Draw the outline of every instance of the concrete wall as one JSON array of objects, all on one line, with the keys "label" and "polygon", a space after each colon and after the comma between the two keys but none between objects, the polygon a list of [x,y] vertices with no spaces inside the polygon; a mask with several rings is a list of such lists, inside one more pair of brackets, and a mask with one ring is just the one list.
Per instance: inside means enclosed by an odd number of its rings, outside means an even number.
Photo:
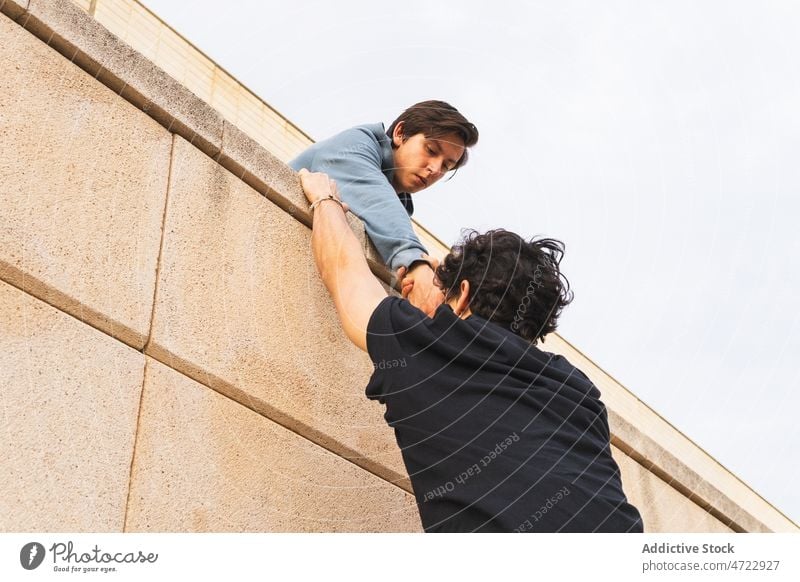
[{"label": "concrete wall", "polygon": [[[362,394],[372,367],[367,357],[347,341],[311,260],[307,210],[295,176],[277,158],[149,60],[120,41],[81,8],[65,0],[0,1],[0,139],[0,213],[0,381],[6,430],[0,438],[0,531],[421,531],[413,496],[392,431],[384,424],[382,407]],[[796,531],[797,527],[557,335],[552,336],[546,348],[565,354],[596,381],[610,410],[615,451],[627,493],[642,512],[648,531]],[[357,219],[351,223],[379,277],[387,278]]]}]

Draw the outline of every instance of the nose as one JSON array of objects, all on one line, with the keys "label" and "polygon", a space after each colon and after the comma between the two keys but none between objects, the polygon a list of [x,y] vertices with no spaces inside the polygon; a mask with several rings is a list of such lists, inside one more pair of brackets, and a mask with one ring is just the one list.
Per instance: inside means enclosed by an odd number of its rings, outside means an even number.
[{"label": "nose", "polygon": [[442,160],[438,158],[430,159],[427,168],[429,172],[434,179],[437,179],[443,175],[443,164]]}]

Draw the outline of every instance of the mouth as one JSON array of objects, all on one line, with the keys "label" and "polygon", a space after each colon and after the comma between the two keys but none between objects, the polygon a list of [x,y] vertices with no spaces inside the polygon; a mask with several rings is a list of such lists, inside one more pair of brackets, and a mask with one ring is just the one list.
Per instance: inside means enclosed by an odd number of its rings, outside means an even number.
[{"label": "mouth", "polygon": [[424,188],[428,186],[428,181],[424,178],[418,175],[414,175],[417,180],[420,186]]}]

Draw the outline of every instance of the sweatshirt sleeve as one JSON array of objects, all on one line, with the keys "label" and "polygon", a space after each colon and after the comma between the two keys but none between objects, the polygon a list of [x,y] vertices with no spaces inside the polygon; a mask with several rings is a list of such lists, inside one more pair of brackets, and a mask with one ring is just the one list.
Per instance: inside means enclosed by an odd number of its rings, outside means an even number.
[{"label": "sweatshirt sleeve", "polygon": [[382,170],[381,146],[366,128],[353,128],[312,146],[288,164],[295,170],[303,168],[316,172],[324,172],[336,181],[341,197],[350,207],[352,212],[364,222],[367,233],[386,264],[394,271],[401,266],[408,266],[427,252],[415,233],[406,209]]}]

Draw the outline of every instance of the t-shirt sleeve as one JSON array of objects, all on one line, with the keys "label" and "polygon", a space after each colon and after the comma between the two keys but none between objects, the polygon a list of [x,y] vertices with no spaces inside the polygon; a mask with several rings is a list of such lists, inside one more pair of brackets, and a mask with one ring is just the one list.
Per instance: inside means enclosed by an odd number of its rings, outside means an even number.
[{"label": "t-shirt sleeve", "polygon": [[381,301],[371,316],[367,328],[367,350],[374,367],[373,373],[366,390],[367,398],[377,399],[381,402],[398,387],[398,375],[407,376],[410,372],[409,366],[412,355],[401,339],[401,335],[407,335],[424,324],[425,314],[413,306],[407,301],[394,296],[389,296]]}]

